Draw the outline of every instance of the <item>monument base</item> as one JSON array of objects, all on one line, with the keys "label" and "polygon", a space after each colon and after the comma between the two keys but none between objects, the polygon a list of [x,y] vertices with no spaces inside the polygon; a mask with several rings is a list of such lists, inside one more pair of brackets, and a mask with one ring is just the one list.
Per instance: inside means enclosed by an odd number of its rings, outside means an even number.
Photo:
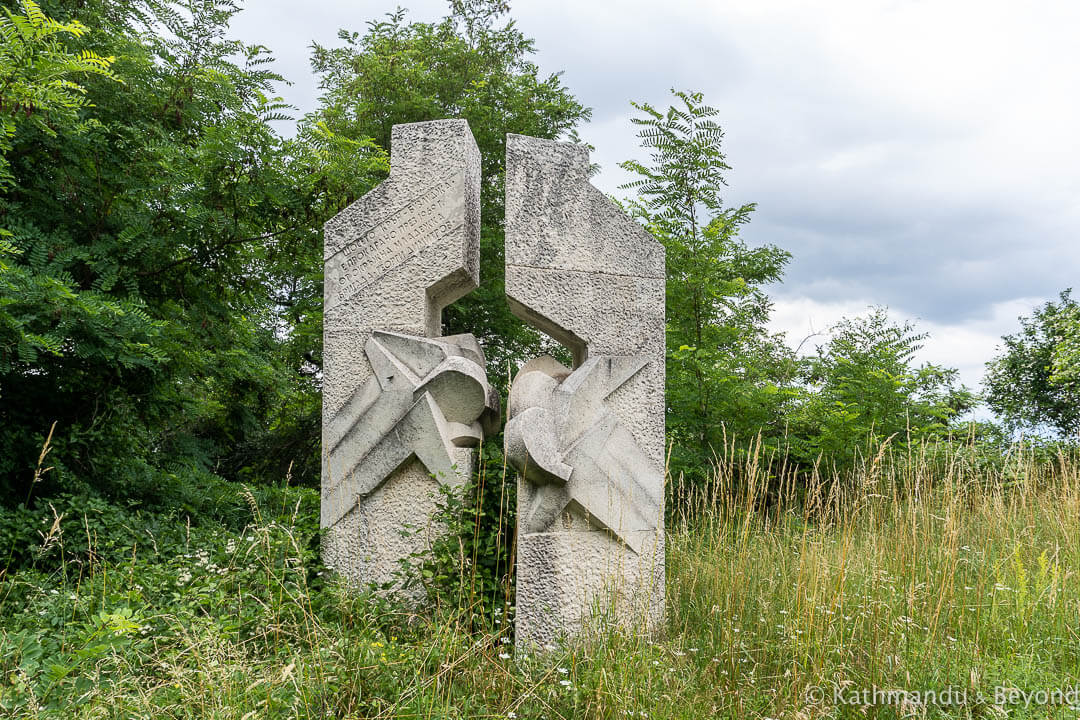
[{"label": "monument base", "polygon": [[[328,530],[322,546],[323,562],[352,586],[397,594],[414,607],[424,602],[426,594],[422,585],[416,581],[405,588],[404,581],[410,571],[406,565],[416,563],[420,557],[429,555],[432,545],[446,530],[445,524],[436,519],[445,491],[459,492],[473,472],[475,453],[469,448],[457,448],[455,452],[456,475],[435,479],[417,459],[411,460],[396,471],[370,495]],[[424,522],[422,526],[413,525],[418,519]]]},{"label": "monument base", "polygon": [[662,626],[664,615],[664,536],[662,530],[649,532],[641,554],[635,553],[605,530],[585,530],[574,532],[547,532],[521,535],[517,549],[516,618],[516,647],[519,651],[530,652],[588,637],[591,633],[615,626],[625,633],[655,635]]}]

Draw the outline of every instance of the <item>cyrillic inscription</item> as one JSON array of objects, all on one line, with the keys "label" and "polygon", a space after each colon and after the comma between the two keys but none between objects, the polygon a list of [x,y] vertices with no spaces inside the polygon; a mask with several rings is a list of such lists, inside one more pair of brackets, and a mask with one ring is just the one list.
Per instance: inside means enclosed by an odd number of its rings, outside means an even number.
[{"label": "cyrillic inscription", "polygon": [[345,246],[326,261],[324,304],[326,308],[354,297],[396,267],[400,267],[421,251],[460,227],[461,220],[457,211],[461,206],[463,179],[459,176],[439,180],[411,204],[386,218]]}]

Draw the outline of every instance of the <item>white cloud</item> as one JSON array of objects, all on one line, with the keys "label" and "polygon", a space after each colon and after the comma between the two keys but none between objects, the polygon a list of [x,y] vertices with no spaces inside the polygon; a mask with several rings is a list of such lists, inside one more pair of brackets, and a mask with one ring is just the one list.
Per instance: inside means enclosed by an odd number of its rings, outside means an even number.
[{"label": "white cloud", "polygon": [[[917,355],[916,362],[926,362],[958,369],[961,382],[975,390],[979,389],[987,361],[998,352],[1002,335],[1018,331],[1017,317],[1028,314],[1042,302],[1042,298],[1018,298],[992,305],[988,314],[981,319],[960,324],[952,324],[929,321],[890,308],[890,314],[897,322],[914,321],[917,332],[930,333],[922,349]],[[800,355],[812,354],[817,347],[828,340],[828,329],[842,319],[864,316],[872,303],[864,298],[838,302],[819,302],[809,298],[782,298],[776,301],[769,328],[773,332],[783,332],[791,348],[801,347]]]}]

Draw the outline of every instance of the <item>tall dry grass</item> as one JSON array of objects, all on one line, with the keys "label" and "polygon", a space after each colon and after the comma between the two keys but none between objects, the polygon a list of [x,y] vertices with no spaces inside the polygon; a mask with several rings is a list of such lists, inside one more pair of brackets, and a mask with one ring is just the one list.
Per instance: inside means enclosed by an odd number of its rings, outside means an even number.
[{"label": "tall dry grass", "polygon": [[[690,638],[717,658],[724,697],[716,707],[771,716],[817,716],[856,709],[847,703],[853,690],[889,688],[917,692],[952,688],[967,693],[965,706],[869,708],[877,712],[966,714],[1018,712],[1013,705],[993,706],[1000,687],[1033,690],[1070,687],[1080,679],[1080,464],[1062,453],[1051,461],[1020,446],[993,464],[962,445],[931,445],[901,455],[882,448],[852,471],[796,481],[782,459],[766,458],[759,452],[740,457],[731,446],[720,458],[710,486],[693,490],[669,541],[670,636]],[[1027,707],[1039,716],[1048,709]]]}]

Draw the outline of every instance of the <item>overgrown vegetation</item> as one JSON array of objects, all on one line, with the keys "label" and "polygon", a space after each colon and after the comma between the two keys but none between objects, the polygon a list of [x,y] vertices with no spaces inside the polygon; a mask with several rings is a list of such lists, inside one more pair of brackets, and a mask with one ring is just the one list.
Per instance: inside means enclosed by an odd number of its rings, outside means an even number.
[{"label": "overgrown vegetation", "polygon": [[962,421],[978,400],[950,368],[916,362],[925,335],[879,308],[839,323],[810,356],[769,331],[769,285],[781,281],[790,253],[744,240],[755,206],[726,207],[721,196],[728,172],[717,111],[694,92],[675,92],[669,109],[635,103],[643,158],[623,165],[637,175],[623,203],[667,251],[667,424],[670,449],[667,634],[655,643],[613,632],[540,659],[513,653],[514,478],[506,475],[498,436],[485,440],[480,471],[466,494],[444,496],[447,536],[401,570],[427,589],[430,607],[410,613],[389,597],[345,593],[326,576],[317,558],[322,294],[322,223],[387,176],[391,125],[452,116],[467,118],[482,154],[482,288],[445,312],[446,332],[473,331],[485,344],[492,381],[503,386],[517,362],[557,348],[511,316],[502,294],[502,175],[506,132],[570,140],[590,113],[561,82],[532,63],[533,42],[510,20],[506,0],[451,0],[445,20],[419,24],[399,10],[312,53],[323,97],[288,139],[272,125],[293,111],[273,95],[279,82],[268,50],[230,39],[236,0],[0,0],[0,608],[0,709],[16,717],[779,717],[862,716],[863,709],[834,701],[848,687],[968,688],[972,701],[956,707],[896,707],[894,715],[997,716],[1005,711],[975,697],[998,686],[1060,688],[1078,681],[1080,462],[1076,455],[1080,314],[1068,291],[1027,318],[988,367],[986,400],[1004,423]]},{"label": "overgrown vegetation", "polygon": [[[532,657],[514,652],[511,608],[485,613],[477,595],[465,592],[416,614],[377,597],[344,592],[323,574],[314,554],[318,495],[309,489],[279,488],[245,494],[249,524],[234,529],[189,527],[181,515],[103,547],[106,527],[138,519],[102,516],[98,508],[47,510],[30,518],[40,533],[32,568],[0,579],[0,709],[25,718],[480,717],[556,718],[831,717],[1047,717],[1047,708],[995,704],[996,688],[1066,688],[1080,681],[1080,640],[1074,628],[1079,606],[1080,461],[1063,454],[1050,464],[1021,449],[999,460],[1001,472],[987,473],[972,455],[878,453],[845,476],[817,476],[805,487],[784,472],[781,459],[729,453],[674,519],[668,534],[668,618],[664,637],[654,642],[612,631],[574,647]],[[874,688],[964,692],[964,700],[939,706],[845,704],[855,689]],[[449,564],[458,589],[475,585],[475,567],[459,559]],[[777,472],[784,478],[782,494],[769,500],[762,493]]]}]

